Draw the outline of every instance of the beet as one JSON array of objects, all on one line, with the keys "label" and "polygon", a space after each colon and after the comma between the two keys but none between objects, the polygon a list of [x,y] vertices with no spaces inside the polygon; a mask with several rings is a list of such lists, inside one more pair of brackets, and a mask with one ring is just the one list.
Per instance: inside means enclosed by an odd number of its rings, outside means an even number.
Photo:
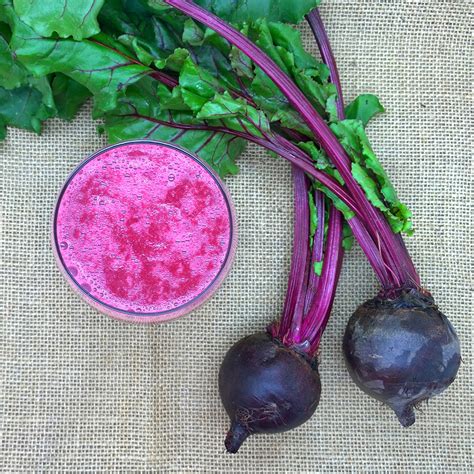
[{"label": "beet", "polygon": [[343,349],[348,370],[353,380],[364,392],[388,405],[393,409],[402,425],[408,427],[415,422],[414,408],[421,402],[444,391],[455,379],[461,360],[459,341],[454,329],[446,317],[437,309],[431,296],[419,293],[416,289],[403,292],[395,299],[374,298],[361,305],[351,317],[346,328],[343,343]]},{"label": "beet", "polygon": [[221,366],[219,376],[219,389],[222,402],[231,420],[231,427],[224,442],[228,452],[235,453],[249,435],[259,433],[278,433],[293,429],[308,420],[315,411],[320,399],[321,386],[316,359],[309,360],[304,356],[285,346],[268,334],[260,332],[240,340],[228,351]]}]

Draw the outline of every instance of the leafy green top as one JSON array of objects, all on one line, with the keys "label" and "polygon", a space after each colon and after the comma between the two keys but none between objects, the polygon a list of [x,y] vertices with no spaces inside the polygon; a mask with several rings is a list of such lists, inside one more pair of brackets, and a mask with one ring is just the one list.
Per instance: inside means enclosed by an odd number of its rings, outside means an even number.
[{"label": "leafy green top", "polygon": [[[0,134],[4,136],[6,124],[40,132],[42,120],[55,116],[70,120],[90,96],[94,102],[94,117],[104,119],[101,128],[112,141],[145,137],[173,141],[199,154],[223,176],[237,173],[236,159],[244,150],[246,142],[241,135],[270,141],[275,134],[283,135],[304,151],[315,167],[332,176],[342,184],[341,178],[324,153],[314,141],[311,132],[275,84],[243,54],[215,33],[156,0],[108,0],[84,2],[53,0],[43,3],[20,0],[3,0],[0,10]],[[269,55],[298,86],[322,116],[327,120],[352,160],[352,172],[373,205],[385,214],[395,232],[411,232],[410,213],[399,201],[367,138],[364,128],[371,117],[384,110],[375,96],[362,95],[346,107],[347,120],[339,121],[336,114],[336,88],[328,81],[329,69],[305,51],[299,32],[288,24],[277,22],[283,17],[296,22],[319,2],[315,0],[283,1],[247,1],[199,0],[204,7],[238,24],[241,31]],[[316,183],[349,220],[354,213],[332,193]]]},{"label": "leafy green top", "polygon": [[21,21],[33,29],[38,34],[45,37],[50,36],[56,33],[63,38],[71,36],[76,40],[80,40],[97,34],[100,30],[97,20],[97,16],[103,5],[105,0],[73,0],[51,1],[19,0],[14,0],[14,5],[15,11]]}]

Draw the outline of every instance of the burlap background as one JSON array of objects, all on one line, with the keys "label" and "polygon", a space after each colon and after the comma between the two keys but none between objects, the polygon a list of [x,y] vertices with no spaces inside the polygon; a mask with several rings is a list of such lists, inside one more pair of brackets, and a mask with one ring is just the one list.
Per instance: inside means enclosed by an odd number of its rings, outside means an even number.
[{"label": "burlap background", "polygon": [[[53,471],[270,472],[473,472],[469,449],[472,438],[471,357],[472,302],[469,285],[472,246],[470,203],[470,88],[471,84],[470,1],[384,1],[326,0],[322,10],[337,55],[347,98],[363,91],[378,92],[388,111],[370,127],[370,135],[402,197],[414,211],[417,233],[407,242],[424,281],[456,327],[462,343],[464,364],[454,385],[444,394],[431,402],[411,429],[402,429],[391,412],[363,394],[351,383],[343,365],[340,346],[344,326],[354,306],[376,292],[376,281],[358,248],[347,256],[333,314],[322,344],[321,369],[324,396],[316,414],[305,426],[284,435],[252,437],[235,457],[224,453],[223,439],[228,423],[218,398],[216,374],[225,350],[241,336],[262,328],[280,312],[284,298],[291,243],[292,200],[289,167],[252,147],[241,160],[242,174],[228,181],[240,220],[240,244],[234,268],[218,294],[203,308],[182,320],[155,327],[134,326],[110,320],[85,305],[72,293],[55,267],[49,244],[49,220],[56,194],[68,173],[82,158],[104,145],[86,109],[74,123],[50,122],[41,137],[14,129],[0,146],[2,162],[2,267],[3,339],[0,350],[3,383],[2,402],[3,441],[1,466],[4,472]],[[305,28],[308,45],[313,41]]]}]

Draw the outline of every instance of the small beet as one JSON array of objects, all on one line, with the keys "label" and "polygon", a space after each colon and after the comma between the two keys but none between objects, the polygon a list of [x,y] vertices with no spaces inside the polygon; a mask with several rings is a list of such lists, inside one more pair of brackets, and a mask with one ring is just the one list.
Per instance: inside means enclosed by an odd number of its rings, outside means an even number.
[{"label": "small beet", "polygon": [[378,297],[368,301],[358,308],[348,322],[343,341],[343,349],[349,373],[359,388],[371,396],[385,403],[393,409],[402,425],[408,427],[415,422],[414,408],[421,402],[444,391],[455,379],[461,360],[459,341],[453,327],[446,317],[437,309],[431,296],[423,295],[416,290],[402,292],[396,299],[385,299]]},{"label": "small beet", "polygon": [[319,402],[321,389],[316,359],[309,361],[306,357],[283,345],[266,333],[262,332],[241,339],[227,353],[219,371],[219,389],[222,402],[231,420],[231,426],[225,441],[227,452],[235,453],[249,435],[259,433],[277,433],[293,429],[308,420],[313,414]]}]

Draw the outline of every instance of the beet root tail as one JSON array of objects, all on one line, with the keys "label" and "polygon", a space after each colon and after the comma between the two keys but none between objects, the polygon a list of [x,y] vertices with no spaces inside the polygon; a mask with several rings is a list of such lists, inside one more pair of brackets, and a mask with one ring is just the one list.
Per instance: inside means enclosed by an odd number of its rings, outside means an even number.
[{"label": "beet root tail", "polygon": [[407,404],[408,405],[395,406],[391,406],[397,417],[401,425],[406,428],[409,427],[415,423],[415,413],[414,409],[411,405]]},{"label": "beet root tail", "polygon": [[228,453],[237,453],[240,447],[250,434],[247,429],[243,427],[240,423],[233,421],[231,427],[227,434],[225,441],[225,446]]}]

